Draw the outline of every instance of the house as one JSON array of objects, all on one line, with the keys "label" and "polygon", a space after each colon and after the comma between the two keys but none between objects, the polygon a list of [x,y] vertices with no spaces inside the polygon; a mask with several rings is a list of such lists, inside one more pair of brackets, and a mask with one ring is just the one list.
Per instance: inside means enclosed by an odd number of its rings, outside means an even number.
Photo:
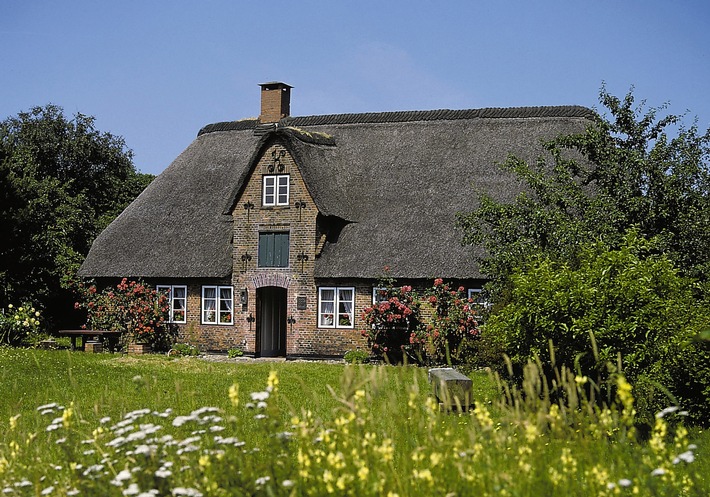
[{"label": "house", "polygon": [[278,82],[262,84],[260,118],[210,124],[201,129],[193,143],[96,239],[78,274],[104,281],[124,277],[140,278],[170,292],[173,321],[180,325],[182,334],[197,338],[203,349],[224,350],[236,347],[256,356],[339,356],[351,349],[365,346],[360,312],[373,301],[373,288],[385,273],[401,282],[427,288],[437,276],[476,291],[486,280],[474,261],[477,247],[462,246],[455,224],[455,214],[475,207],[478,190],[502,199],[512,198],[522,187],[496,165],[512,153],[531,160],[542,152],[540,140],[586,127],[595,114],[589,109],[577,106],[415,111],[290,117],[291,86]]}]

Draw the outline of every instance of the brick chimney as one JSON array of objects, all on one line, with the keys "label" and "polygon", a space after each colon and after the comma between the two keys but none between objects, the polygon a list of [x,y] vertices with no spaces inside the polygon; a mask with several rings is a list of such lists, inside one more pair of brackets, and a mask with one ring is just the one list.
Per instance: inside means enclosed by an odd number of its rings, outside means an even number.
[{"label": "brick chimney", "polygon": [[273,123],[277,122],[281,119],[290,115],[290,94],[291,86],[281,82],[261,83],[261,113],[258,120],[263,124],[268,123]]}]

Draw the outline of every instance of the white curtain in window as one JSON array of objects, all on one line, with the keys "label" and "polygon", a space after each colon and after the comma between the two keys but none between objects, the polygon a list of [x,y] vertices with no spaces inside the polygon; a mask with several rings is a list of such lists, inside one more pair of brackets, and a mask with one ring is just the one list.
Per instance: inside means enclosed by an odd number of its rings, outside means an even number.
[{"label": "white curtain in window", "polygon": [[350,326],[353,322],[353,291],[350,289],[340,289],[338,292],[339,316],[338,325]]},{"label": "white curtain in window", "polygon": [[216,288],[211,287],[207,287],[203,289],[203,322],[216,322],[216,311],[217,305],[216,292]]},{"label": "white curtain in window", "polygon": [[221,311],[227,311],[231,313],[233,305],[232,292],[232,288],[221,288],[220,291]]},{"label": "white curtain in window", "polygon": [[335,289],[320,289],[320,305],[319,320],[320,326],[330,327],[334,325],[335,301]]}]

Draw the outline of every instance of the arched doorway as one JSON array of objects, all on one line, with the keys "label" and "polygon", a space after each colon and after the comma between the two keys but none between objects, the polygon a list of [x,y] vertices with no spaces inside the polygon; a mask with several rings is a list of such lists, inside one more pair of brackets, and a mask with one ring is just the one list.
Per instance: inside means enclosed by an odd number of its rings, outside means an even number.
[{"label": "arched doorway", "polygon": [[287,289],[273,286],[257,288],[256,296],[257,316],[256,324],[257,352],[259,356],[266,357],[286,356],[287,294]]}]

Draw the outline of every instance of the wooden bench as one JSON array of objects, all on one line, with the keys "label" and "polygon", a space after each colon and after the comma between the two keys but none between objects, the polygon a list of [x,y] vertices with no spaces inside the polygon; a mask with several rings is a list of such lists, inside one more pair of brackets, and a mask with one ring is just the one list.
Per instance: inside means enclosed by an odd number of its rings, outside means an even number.
[{"label": "wooden bench", "polygon": [[440,404],[441,410],[456,410],[460,409],[464,411],[468,410],[473,403],[472,380],[466,376],[452,368],[433,368],[428,371],[428,378],[429,382],[432,386],[433,392]]},{"label": "wooden bench", "polygon": [[99,352],[102,348],[95,346],[94,343],[99,342],[101,337],[105,337],[107,340],[108,349],[112,352],[117,351],[119,339],[122,332],[118,331],[98,330],[60,330],[59,335],[69,336],[71,339],[71,346],[72,350],[77,350],[77,338],[82,337],[81,345],[79,349],[86,352],[87,345],[91,343],[91,352]]}]

